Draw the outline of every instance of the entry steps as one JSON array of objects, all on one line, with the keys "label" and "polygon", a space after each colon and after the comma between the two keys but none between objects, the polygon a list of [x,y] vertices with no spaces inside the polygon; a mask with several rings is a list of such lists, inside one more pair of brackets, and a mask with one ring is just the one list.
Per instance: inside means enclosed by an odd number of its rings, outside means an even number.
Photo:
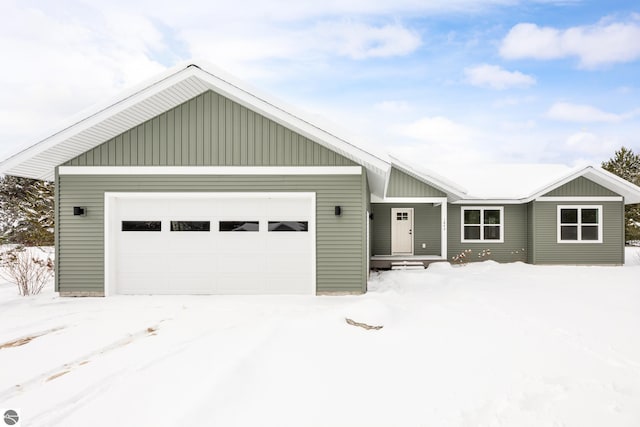
[{"label": "entry steps", "polygon": [[420,270],[425,269],[424,263],[420,261],[408,261],[404,260],[406,261],[396,261],[391,263],[391,269],[394,270]]}]

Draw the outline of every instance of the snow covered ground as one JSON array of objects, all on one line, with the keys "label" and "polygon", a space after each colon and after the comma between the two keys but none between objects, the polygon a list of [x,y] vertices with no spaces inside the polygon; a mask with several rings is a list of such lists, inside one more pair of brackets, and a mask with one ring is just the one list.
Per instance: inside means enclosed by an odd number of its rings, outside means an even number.
[{"label": "snow covered ground", "polygon": [[[423,271],[393,271],[373,275],[367,295],[350,297],[218,296],[154,296],[59,299],[51,288],[38,297],[17,297],[15,287],[0,283],[0,408],[18,408],[24,426],[496,426],[640,426],[640,248],[627,248],[627,267],[551,267],[485,262],[455,268],[443,262]],[[367,330],[346,324],[345,318],[385,327],[379,330]]]}]

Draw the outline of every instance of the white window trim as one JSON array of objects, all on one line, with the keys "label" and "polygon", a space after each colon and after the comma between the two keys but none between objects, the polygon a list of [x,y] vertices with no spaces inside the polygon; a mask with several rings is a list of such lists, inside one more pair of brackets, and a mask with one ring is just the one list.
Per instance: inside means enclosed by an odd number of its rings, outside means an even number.
[{"label": "white window trim", "polygon": [[[461,206],[461,215],[460,219],[461,225],[461,242],[470,243],[504,243],[504,229],[505,225],[504,208],[503,206]],[[484,210],[500,210],[501,224],[486,224],[493,226],[500,225],[500,240],[490,239],[484,239]],[[464,212],[468,210],[480,210],[480,224],[466,224],[470,226],[472,225],[480,227],[480,239],[464,239],[464,229],[465,225],[464,220]]]},{"label": "white window trim", "polygon": [[[594,244],[603,243],[603,226],[604,222],[602,205],[557,205],[557,243],[562,244]],[[580,214],[581,209],[598,209],[598,240],[582,240],[581,237],[582,231],[581,212]],[[569,225],[573,225],[577,226],[578,234],[578,240],[561,240],[561,209],[578,209],[578,222],[575,224],[566,224]]]}]

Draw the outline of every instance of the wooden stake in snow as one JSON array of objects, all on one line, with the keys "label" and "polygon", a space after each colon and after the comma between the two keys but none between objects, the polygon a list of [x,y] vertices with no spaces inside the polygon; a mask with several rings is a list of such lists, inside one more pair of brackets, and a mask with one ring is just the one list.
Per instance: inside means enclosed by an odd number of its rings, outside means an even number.
[{"label": "wooden stake in snow", "polygon": [[347,318],[345,318],[347,324],[363,328],[367,330],[378,330],[383,328],[383,326],[382,325],[376,326],[369,325],[364,323],[357,322],[351,319]]}]

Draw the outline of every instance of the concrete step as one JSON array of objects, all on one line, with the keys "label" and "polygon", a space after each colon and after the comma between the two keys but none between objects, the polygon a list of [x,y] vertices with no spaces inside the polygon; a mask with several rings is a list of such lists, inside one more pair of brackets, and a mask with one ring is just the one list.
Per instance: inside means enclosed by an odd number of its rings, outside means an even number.
[{"label": "concrete step", "polygon": [[419,261],[396,261],[391,263],[391,269],[394,270],[421,270],[425,268],[423,262]]}]

